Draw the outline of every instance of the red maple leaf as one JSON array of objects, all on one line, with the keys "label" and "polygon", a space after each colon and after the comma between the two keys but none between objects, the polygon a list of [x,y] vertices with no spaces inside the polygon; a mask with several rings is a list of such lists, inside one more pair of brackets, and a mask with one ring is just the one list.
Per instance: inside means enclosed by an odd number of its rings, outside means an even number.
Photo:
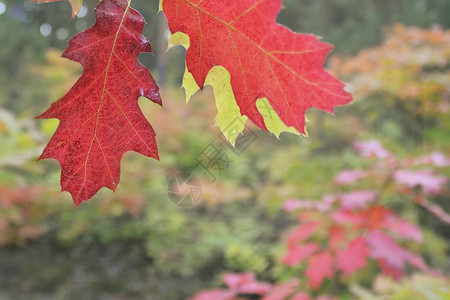
[{"label": "red maple leaf", "polygon": [[60,120],[60,125],[39,159],[53,158],[58,160],[62,168],[61,182],[62,190],[70,192],[76,205],[91,198],[102,186],[115,190],[120,178],[120,159],[126,151],[135,151],[158,160],[158,153],[154,131],[141,112],[138,105],[138,97],[144,96],[161,105],[159,89],[149,71],[137,61],[137,56],[142,52],[151,52],[151,46],[148,40],[142,36],[145,20],[138,12],[131,8],[127,0],[103,0],[96,9],[97,22],[92,28],[75,36],[62,56],[78,62],[84,67],[84,73],[68,93],[54,104],[39,118],[56,118]]},{"label": "red maple leaf", "polygon": [[183,32],[190,37],[190,46],[186,55],[187,66],[199,86],[203,88],[206,76],[213,66],[223,66],[231,75],[231,85],[242,114],[247,116],[259,127],[266,129],[263,118],[256,107],[256,100],[265,97],[286,125],[295,127],[300,133],[305,133],[305,113],[309,108],[315,107],[332,113],[334,106],[347,104],[352,100],[352,96],[343,90],[344,85],[323,69],[324,60],[333,46],[319,41],[316,36],[307,34],[298,34],[276,23],[276,17],[281,8],[282,0],[247,0],[233,1],[211,0],[163,0],[163,6],[171,32]]}]

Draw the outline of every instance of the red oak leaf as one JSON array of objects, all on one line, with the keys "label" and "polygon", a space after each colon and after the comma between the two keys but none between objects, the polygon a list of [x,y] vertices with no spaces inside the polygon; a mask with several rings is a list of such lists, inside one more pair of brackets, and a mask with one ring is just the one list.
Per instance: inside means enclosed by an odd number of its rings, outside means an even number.
[{"label": "red oak leaf", "polygon": [[322,283],[325,278],[330,278],[334,275],[333,264],[333,256],[328,252],[322,252],[313,256],[309,259],[308,266],[304,274],[309,278],[309,284],[312,289],[318,289]]},{"label": "red oak leaf", "polygon": [[102,186],[115,190],[120,178],[120,159],[126,151],[135,151],[158,160],[158,153],[154,131],[141,112],[138,105],[138,97],[144,96],[161,105],[158,88],[150,72],[136,60],[140,52],[151,52],[151,46],[148,40],[142,36],[145,21],[139,13],[131,8],[127,0],[103,0],[96,9],[97,21],[92,28],[75,36],[62,56],[78,62],[84,67],[84,73],[68,93],[54,104],[39,118],[56,118],[60,120],[60,125],[40,158],[53,158],[58,160],[62,168],[61,182],[62,190],[70,192],[76,205],[91,198]]},{"label": "red oak leaf", "polygon": [[357,270],[365,267],[367,263],[367,259],[369,255],[369,251],[364,237],[360,237],[349,243],[347,249],[338,250],[336,254],[337,264],[337,268],[342,271],[344,275],[349,275],[353,273]]},{"label": "red oak leaf", "polygon": [[291,126],[301,133],[305,133],[305,113],[309,108],[315,107],[332,113],[334,106],[347,104],[352,100],[352,96],[343,90],[344,84],[339,81],[323,69],[324,60],[332,48],[329,44],[320,42],[315,35],[297,34],[276,22],[276,17],[281,8],[282,0],[246,0],[234,1],[212,0],[163,0],[163,6],[171,32],[183,32],[190,37],[190,46],[186,55],[187,67],[200,87],[203,88],[208,71],[215,66],[222,66],[231,74],[231,85],[238,105],[242,114],[248,116],[250,120],[260,127],[266,129],[263,117],[257,109],[256,102],[258,98],[267,98],[281,119],[287,126]]}]

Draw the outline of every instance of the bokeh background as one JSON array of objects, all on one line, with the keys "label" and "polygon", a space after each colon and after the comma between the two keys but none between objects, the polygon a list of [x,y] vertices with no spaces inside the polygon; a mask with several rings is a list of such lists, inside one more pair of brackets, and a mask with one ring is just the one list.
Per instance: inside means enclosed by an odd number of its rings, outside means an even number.
[{"label": "bokeh background", "polygon": [[[141,108],[157,133],[161,162],[128,153],[123,160],[121,182],[116,194],[104,189],[89,202],[75,208],[68,194],[59,192],[59,165],[54,161],[35,161],[57,126],[57,120],[33,120],[70,88],[81,72],[80,65],[59,57],[70,37],[93,24],[95,0],[86,0],[80,16],[72,20],[68,1],[41,5],[21,0],[0,0],[0,299],[185,299],[202,290],[220,286],[223,272],[252,272],[260,281],[275,282],[292,277],[308,281],[301,269],[290,270],[281,263],[286,252],[286,235],[298,221],[296,216],[285,212],[282,205],[289,199],[321,200],[324,195],[341,193],[352,188],[342,188],[334,179],[343,169],[373,169],[373,160],[360,156],[353,146],[356,141],[377,140],[401,161],[433,154],[443,158],[443,163],[430,163],[425,167],[441,177],[450,175],[447,158],[450,154],[450,30],[450,2],[446,0],[286,0],[278,21],[299,32],[314,33],[336,46],[327,63],[329,70],[348,83],[356,99],[352,105],[336,109],[335,117],[316,110],[309,111],[309,139],[283,133],[281,140],[249,125],[247,133],[256,137],[238,155],[221,138],[219,129],[213,126],[216,112],[213,94],[209,88],[198,94],[187,105],[180,87],[184,68],[184,48],[175,48],[166,53],[168,32],[163,14],[157,14],[157,0],[134,0],[132,5],[148,19],[145,34],[152,42],[154,54],[142,54],[139,60],[151,69],[162,90],[164,109],[144,99],[140,100]],[[312,297],[322,292],[339,299],[390,299],[450,299],[426,297],[432,292],[449,286],[443,281],[450,270],[449,256],[450,230],[443,213],[439,217],[410,199],[412,194],[398,192],[397,186],[387,187],[374,179],[367,179],[363,186],[379,194],[378,202],[420,228],[423,234],[423,242],[407,246],[421,255],[429,266],[439,271],[438,282],[419,298],[410,279],[413,271],[406,270],[402,280],[377,289],[374,284],[382,272],[374,266],[338,284],[323,286],[319,292],[304,288]],[[169,180],[181,173],[193,174],[200,181],[201,195],[196,205],[178,205],[168,196]],[[208,175],[198,166],[198,156],[211,144],[229,161]],[[448,181],[441,180],[437,191],[428,196],[428,201],[450,212]],[[409,189],[416,194],[424,185],[417,184]],[[400,286],[403,294],[396,295]]]}]

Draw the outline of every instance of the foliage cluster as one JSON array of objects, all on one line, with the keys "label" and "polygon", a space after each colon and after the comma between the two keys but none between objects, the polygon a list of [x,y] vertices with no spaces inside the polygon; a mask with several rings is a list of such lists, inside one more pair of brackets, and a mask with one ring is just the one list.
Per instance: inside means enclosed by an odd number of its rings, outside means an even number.
[{"label": "foliage cluster", "polygon": [[[354,145],[363,158],[379,160],[367,169],[342,170],[335,178],[336,190],[343,189],[344,193],[323,195],[321,200],[304,200],[292,199],[284,202],[284,209],[289,212],[298,212],[299,225],[294,228],[287,238],[287,252],[278,266],[274,267],[281,280],[281,284],[274,286],[257,282],[253,279],[247,280],[246,274],[236,275],[241,277],[238,282],[247,283],[238,285],[228,283],[229,274],[224,276],[224,283],[230,288],[226,290],[212,290],[199,293],[193,300],[207,299],[213,294],[220,298],[220,292],[225,300],[231,296],[246,295],[261,296],[261,299],[308,299],[318,291],[342,299],[350,291],[354,290],[358,295],[381,275],[386,275],[397,281],[415,269],[429,276],[438,278],[435,282],[442,285],[437,291],[429,290],[443,299],[450,295],[445,289],[445,278],[440,271],[433,269],[423,259],[427,258],[438,268],[447,261],[442,247],[438,256],[435,249],[430,248],[428,238],[432,233],[423,234],[420,228],[398,216],[394,209],[416,221],[420,220],[421,213],[406,201],[412,200],[427,209],[445,224],[450,224],[450,215],[446,214],[439,206],[428,201],[426,197],[431,195],[448,194],[446,189],[447,177],[440,175],[436,175],[429,168],[441,169],[450,166],[450,159],[441,153],[436,153],[427,157],[399,159],[387,150],[377,141],[359,142]],[[428,167],[427,171],[415,170],[417,166]],[[421,254],[414,254],[410,249]]]}]

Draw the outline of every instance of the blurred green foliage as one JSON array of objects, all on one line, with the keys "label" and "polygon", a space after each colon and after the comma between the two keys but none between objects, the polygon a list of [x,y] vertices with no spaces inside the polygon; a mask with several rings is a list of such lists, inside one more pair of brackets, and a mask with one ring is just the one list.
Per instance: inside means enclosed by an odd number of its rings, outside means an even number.
[{"label": "blurred green foliage", "polygon": [[394,282],[392,279],[380,276],[374,283],[374,290],[378,293],[376,294],[372,293],[358,286],[353,286],[352,289],[353,294],[361,299],[373,300],[382,299],[390,299],[394,300],[411,299],[423,300],[430,299],[448,299],[450,296],[450,291],[448,287],[448,280],[433,277],[421,274],[414,274],[411,278],[405,279],[398,283]]},{"label": "blurred green foliage", "polygon": [[438,24],[444,27],[450,26],[450,21],[447,16],[450,12],[450,3],[445,0],[370,0],[358,2],[351,0],[284,0],[284,4],[286,8],[282,13],[279,19],[290,27],[302,32],[308,32],[322,36],[326,41],[335,45],[338,52],[355,53],[363,48],[372,46],[382,41],[383,37],[382,32],[383,28],[390,26],[398,22],[408,25],[414,25],[424,27],[428,27],[434,24]]}]

